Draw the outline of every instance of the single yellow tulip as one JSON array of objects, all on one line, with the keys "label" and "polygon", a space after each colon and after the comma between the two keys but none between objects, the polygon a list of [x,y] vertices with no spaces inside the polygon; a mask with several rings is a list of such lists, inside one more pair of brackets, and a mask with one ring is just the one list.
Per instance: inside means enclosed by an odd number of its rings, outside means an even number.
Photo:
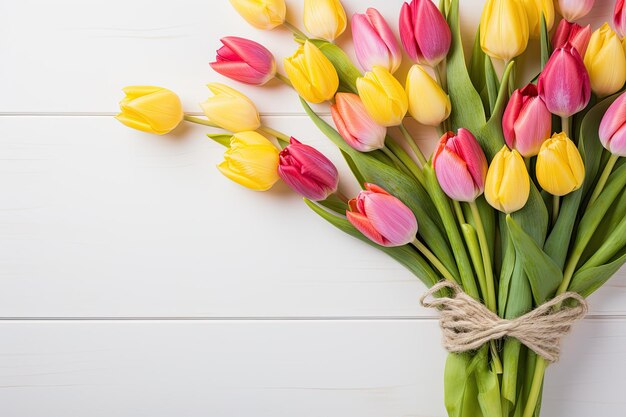
[{"label": "single yellow tulip", "polygon": [[366,73],[364,77],[358,78],[356,83],[359,95],[368,113],[375,122],[382,126],[396,126],[400,125],[407,112],[409,105],[408,97],[402,86],[397,80],[386,68],[378,66],[374,66],[372,71]]},{"label": "single yellow tulip", "polygon": [[270,30],[284,23],[286,15],[286,5],[284,0],[230,0],[230,2],[239,14],[251,25],[259,29],[266,30]]},{"label": "single yellow tulip", "polygon": [[543,144],[537,157],[536,166],[536,171],[537,179],[542,188],[549,193],[556,196],[563,196],[572,192],[580,188],[584,182],[585,174],[585,168],[580,154],[575,144],[567,137],[565,133],[556,133]]},{"label": "single yellow tulip", "polygon": [[550,31],[554,23],[555,17],[555,10],[553,0],[520,0],[526,11],[528,19],[530,37],[537,39],[540,38],[542,28],[541,23],[541,17],[543,13],[548,31]]},{"label": "single yellow tulip", "polygon": [[168,133],[178,126],[183,119],[184,115],[181,102],[178,96],[173,92],[164,88],[152,86],[130,86],[123,89],[127,96],[119,103],[121,111],[115,118],[129,127],[139,130],[160,135]]},{"label": "single yellow tulip", "polygon": [[279,156],[279,151],[270,141],[260,134],[256,132],[249,131],[237,133],[231,138],[230,146],[226,151],[224,155],[224,161],[217,166],[221,173],[233,181],[245,187],[259,191],[264,191],[270,189],[279,178],[278,172]]},{"label": "single yellow tulip", "polygon": [[490,56],[501,60],[508,61],[524,52],[527,46],[529,38],[529,30],[528,17],[525,9],[520,0],[487,0],[482,13],[480,25],[480,43],[481,47],[486,54]]},{"label": "single yellow tulip", "polygon": [[337,38],[345,31],[347,23],[347,18],[344,8],[339,0],[304,0],[304,25],[307,31],[314,36],[327,40],[331,42]]},{"label": "single yellow tulip", "polygon": [[253,131],[258,129],[261,125],[259,113],[253,102],[247,97],[241,93],[223,84],[217,83],[211,83],[206,86],[215,94],[200,105],[208,120],[221,128],[234,132]]},{"label": "single yellow tulip", "polygon": [[413,118],[423,125],[436,126],[448,118],[451,112],[451,105],[450,98],[434,79],[420,66],[420,65],[416,64],[410,69],[407,77],[406,86],[406,92],[408,96],[409,106],[409,112]]},{"label": "single yellow tulip", "polygon": [[626,81],[626,56],[620,40],[615,32],[614,32],[606,22],[602,27],[595,31],[592,35],[584,58],[584,62],[590,77],[592,91],[598,96],[603,97],[615,93],[623,86]]},{"label": "single yellow tulip", "polygon": [[524,207],[530,195],[530,178],[523,159],[521,155],[515,150],[511,150],[505,145],[494,157],[488,170],[485,185],[485,189],[484,194],[487,201],[491,206],[500,211],[508,214],[516,211]]},{"label": "single yellow tulip", "polygon": [[300,46],[294,55],[284,59],[284,68],[293,86],[299,94],[306,100],[312,103],[320,103],[334,97],[339,85],[339,80],[338,75],[333,65],[326,57],[313,43],[306,41],[304,45]]}]

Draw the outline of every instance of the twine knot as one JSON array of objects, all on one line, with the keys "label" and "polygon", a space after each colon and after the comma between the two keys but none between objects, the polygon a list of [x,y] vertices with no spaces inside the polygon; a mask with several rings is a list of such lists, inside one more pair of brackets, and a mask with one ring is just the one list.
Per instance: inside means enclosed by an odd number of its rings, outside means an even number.
[{"label": "twine knot", "polygon": [[[549,362],[555,362],[559,360],[561,338],[569,332],[573,323],[585,316],[589,307],[583,297],[573,292],[564,293],[550,300],[524,315],[512,320],[503,319],[491,311],[483,304],[468,295],[456,284],[449,281],[441,281],[426,292],[420,299],[420,303],[426,308],[441,308],[440,324],[443,335],[443,345],[446,350],[457,353],[475,350],[492,340],[497,340],[506,337],[513,337]],[[447,287],[452,290],[452,297],[434,298],[434,294]],[[576,305],[563,307],[562,303],[567,300],[575,300]]]}]

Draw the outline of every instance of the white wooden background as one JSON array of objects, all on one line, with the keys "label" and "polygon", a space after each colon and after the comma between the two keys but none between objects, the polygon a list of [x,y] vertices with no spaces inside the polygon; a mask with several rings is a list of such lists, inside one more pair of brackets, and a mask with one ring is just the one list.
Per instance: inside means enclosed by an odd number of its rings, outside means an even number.
[{"label": "white wooden background", "polygon": [[[113,119],[125,84],[159,84],[180,93],[187,111],[194,113],[207,94],[206,82],[225,81],[208,67],[221,36],[236,35],[258,39],[282,58],[294,49],[286,31],[260,32],[248,26],[225,0],[55,0],[0,1],[0,413],[3,417],[160,416],[262,417],[317,416],[331,417],[444,416],[442,393],[443,352],[435,315],[418,307],[417,296],[425,289],[410,273],[375,250],[340,233],[312,213],[281,184],[268,193],[254,193],[224,179],[215,169],[223,149],[205,138],[206,128],[182,127],[168,137],[155,137],[128,129]],[[544,400],[545,417],[625,416],[624,377],[626,370],[626,273],[622,273],[591,298],[592,312],[567,339],[561,363],[550,368]],[[302,113],[291,91],[274,83],[264,90],[237,86],[257,101],[265,122],[323,150],[339,163],[339,155]],[[395,26],[401,0],[343,0],[349,14],[370,5],[378,8]],[[467,38],[471,41],[483,0],[463,0],[462,9]],[[590,20],[596,25],[611,13],[612,0],[599,0]],[[290,0],[290,20],[299,22],[301,0]],[[420,131],[424,147],[432,147],[432,132]],[[347,182],[341,186],[350,193],[355,185]]]}]

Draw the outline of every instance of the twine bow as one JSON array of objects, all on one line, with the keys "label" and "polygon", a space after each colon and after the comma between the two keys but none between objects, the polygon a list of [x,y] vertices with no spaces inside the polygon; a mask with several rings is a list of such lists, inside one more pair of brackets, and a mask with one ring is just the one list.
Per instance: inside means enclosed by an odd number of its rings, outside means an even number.
[{"label": "twine bow", "polygon": [[[491,311],[483,304],[464,293],[458,285],[449,281],[441,281],[430,289],[420,298],[420,303],[426,308],[441,308],[440,326],[443,334],[443,346],[450,352],[464,352],[478,349],[488,342],[506,337],[513,337],[550,362],[557,362],[560,354],[560,339],[569,332],[574,322],[584,317],[589,309],[584,298],[577,293],[569,292],[560,295],[524,315],[512,320],[508,320],[501,318]],[[433,298],[435,293],[447,287],[452,290],[452,297]],[[574,300],[578,303],[571,307],[560,307],[565,300]]]}]

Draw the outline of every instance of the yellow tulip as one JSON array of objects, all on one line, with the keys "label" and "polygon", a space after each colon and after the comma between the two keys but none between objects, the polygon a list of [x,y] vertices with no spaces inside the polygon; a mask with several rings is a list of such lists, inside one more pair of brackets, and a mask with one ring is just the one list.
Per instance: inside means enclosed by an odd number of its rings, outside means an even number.
[{"label": "yellow tulip", "polygon": [[415,64],[410,70],[406,82],[406,92],[408,96],[409,106],[409,112],[413,118],[423,125],[436,126],[448,118],[451,112],[451,105],[450,98],[434,79],[419,65]]},{"label": "yellow tulip", "polygon": [[521,0],[527,14],[529,27],[529,33],[532,38],[539,38],[542,30],[541,21],[541,17],[543,13],[548,31],[550,31],[554,23],[555,15],[555,10],[553,0]]},{"label": "yellow tulip", "polygon": [[206,86],[215,94],[200,105],[208,120],[221,128],[234,132],[252,131],[256,130],[261,126],[259,114],[253,102],[247,97],[241,93],[223,84],[217,83],[211,83]]},{"label": "yellow tulip", "polygon": [[245,187],[259,191],[265,191],[272,187],[279,178],[278,172],[279,156],[279,152],[275,146],[263,136],[256,132],[249,131],[237,133],[231,138],[230,146],[226,151],[224,155],[224,161],[217,166],[220,172],[233,181]]},{"label": "yellow tulip", "polygon": [[400,125],[407,112],[409,104],[407,95],[402,86],[390,72],[385,68],[378,66],[374,66],[372,71],[366,73],[364,77],[358,78],[356,83],[359,95],[368,113],[375,122],[382,126],[396,126]]},{"label": "yellow tulip", "polygon": [[595,31],[592,35],[584,58],[584,62],[590,77],[591,87],[594,93],[601,97],[607,96],[616,92],[623,86],[626,80],[626,56],[620,40],[615,32],[614,32],[606,22],[602,27]]},{"label": "yellow tulip", "polygon": [[582,186],[585,176],[585,168],[580,154],[575,144],[567,137],[565,133],[556,133],[543,144],[537,157],[536,166],[536,171],[537,179],[542,188],[549,193],[556,196],[563,196],[578,189]]},{"label": "yellow tulip", "polygon": [[284,0],[229,0],[238,13],[251,25],[259,29],[266,30],[270,30],[284,23],[286,15],[286,5]]},{"label": "yellow tulip", "polygon": [[344,32],[347,24],[347,20],[345,11],[339,0],[304,0],[304,24],[307,31],[312,35],[332,42]]},{"label": "yellow tulip", "polygon": [[304,45],[300,46],[296,53],[290,57],[284,59],[284,68],[293,86],[299,94],[306,100],[312,103],[320,103],[334,97],[339,85],[339,80],[338,75],[333,65],[326,57],[313,43],[306,41]]},{"label": "yellow tulip", "polygon": [[178,96],[173,92],[164,88],[152,86],[130,86],[123,89],[127,96],[119,103],[121,111],[116,117],[117,120],[132,128],[147,132],[161,135],[168,133],[178,126],[183,119],[184,115],[181,102]]},{"label": "yellow tulip", "polygon": [[485,189],[484,194],[487,201],[491,206],[500,211],[508,214],[516,211],[524,207],[529,197],[530,191],[530,182],[529,175],[522,157],[516,150],[511,150],[505,145],[494,157],[488,170],[485,185]]},{"label": "yellow tulip", "polygon": [[508,61],[524,52],[527,46],[529,35],[529,30],[528,17],[524,7],[519,0],[487,0],[482,13],[480,25],[480,41],[481,47],[486,54],[494,58]]}]

